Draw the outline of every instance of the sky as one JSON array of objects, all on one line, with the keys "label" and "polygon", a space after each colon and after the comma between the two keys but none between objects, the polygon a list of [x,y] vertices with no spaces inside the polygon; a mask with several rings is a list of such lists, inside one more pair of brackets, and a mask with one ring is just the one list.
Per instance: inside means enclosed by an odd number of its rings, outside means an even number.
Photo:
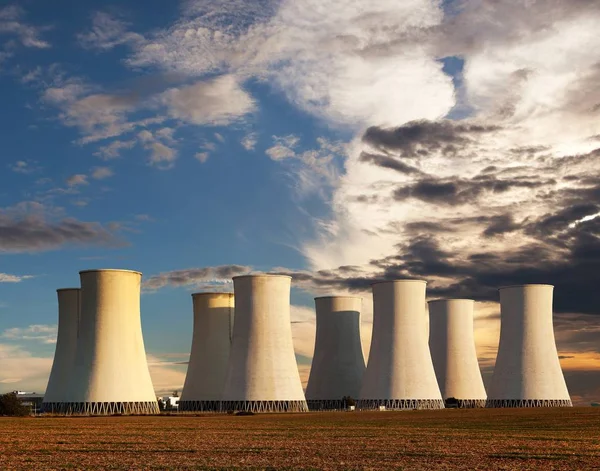
[{"label": "sky", "polygon": [[279,272],[293,275],[292,304],[293,338],[303,382],[307,380],[314,344],[314,295],[353,294],[363,296],[362,338],[367,357],[372,324],[371,280],[409,278],[428,280],[428,298],[461,297],[476,299],[475,338],[484,380],[489,383],[498,344],[499,324],[498,286],[545,282],[555,285],[554,318],[557,346],[573,402],[581,405],[600,398],[600,296],[597,285],[600,262],[600,48],[600,3],[594,0],[376,0],[199,0],[122,2],[25,0],[0,3],[0,392],[45,390],[55,346],[57,327],[56,289],[78,286],[80,269],[121,268],[143,271],[142,325],[151,374],[157,395],[182,388],[191,340],[192,319],[191,292],[232,289],[231,276],[257,272]]}]

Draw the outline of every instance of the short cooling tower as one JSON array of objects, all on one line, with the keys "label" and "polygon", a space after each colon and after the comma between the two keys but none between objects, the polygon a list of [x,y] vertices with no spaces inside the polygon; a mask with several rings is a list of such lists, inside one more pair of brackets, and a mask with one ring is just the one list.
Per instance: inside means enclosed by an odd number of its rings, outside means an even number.
[{"label": "short cooling tower", "polygon": [[339,296],[315,298],[316,312],[316,338],[313,359],[306,391],[306,398],[310,410],[323,410],[342,409],[345,405],[341,398],[348,396],[354,399],[359,398],[362,377],[365,369],[365,365],[360,336],[360,316],[362,301],[361,297]]},{"label": "short cooling tower", "polygon": [[560,365],[554,337],[552,314],[553,285],[529,284],[525,285],[500,288],[501,320],[501,328],[499,348],[487,403],[487,407],[568,407],[572,405]]},{"label": "short cooling tower", "polygon": [[374,304],[372,341],[368,364],[363,380],[358,406],[362,409],[375,409],[383,406],[387,409],[436,409],[445,408],[437,382],[428,345],[426,321],[425,281],[415,280],[398,280],[394,281],[376,283],[372,285]]},{"label": "short cooling tower", "polygon": [[473,329],[473,313],[474,301],[467,299],[448,299],[446,300],[437,300],[429,302],[430,335],[429,342],[433,363],[441,393],[444,399],[453,398],[458,399],[458,408],[465,408],[486,407],[486,394],[476,354]]},{"label": "short cooling tower", "polygon": [[58,332],[54,359],[42,405],[42,411],[48,413],[59,413],[63,410],[68,394],[68,388],[74,364],[80,313],[80,288],[66,288],[57,290],[58,304]]},{"label": "short cooling tower", "polygon": [[186,378],[178,407],[178,411],[218,411],[225,382],[230,350],[234,311],[234,295],[230,293],[193,293],[194,328],[191,351]]},{"label": "short cooling tower", "polygon": [[236,308],[232,342],[227,374],[221,407],[223,411],[236,410],[259,412],[303,412],[308,410],[301,383],[293,348],[290,313],[290,297],[291,277],[278,275],[250,275],[233,277]]},{"label": "short cooling tower", "polygon": [[80,325],[77,345],[75,366],[70,386],[69,403],[65,412],[75,414],[142,414],[159,413],[159,409],[149,373],[142,334],[140,314],[140,295],[141,273],[127,270],[89,270],[80,272],[82,296]]}]

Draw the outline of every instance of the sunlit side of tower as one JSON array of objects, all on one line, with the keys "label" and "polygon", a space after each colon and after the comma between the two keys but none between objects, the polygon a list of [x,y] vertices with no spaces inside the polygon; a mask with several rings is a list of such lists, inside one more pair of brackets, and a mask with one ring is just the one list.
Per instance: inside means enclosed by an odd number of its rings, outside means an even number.
[{"label": "sunlit side of tower", "polygon": [[74,366],[80,313],[80,288],[65,288],[57,290],[58,306],[58,332],[54,359],[42,405],[42,411],[49,413],[60,413],[68,397],[68,388]]},{"label": "sunlit side of tower", "polygon": [[552,320],[553,285],[529,284],[500,288],[501,322],[501,329],[499,347],[496,363],[488,396],[487,407],[568,407],[572,405],[561,368],[556,347]]},{"label": "sunlit side of tower", "polygon": [[236,308],[231,349],[228,366],[228,371],[221,406],[222,410],[237,410],[257,412],[300,412],[308,410],[303,391],[297,366],[292,339],[290,312],[290,299],[291,277],[287,276],[263,274],[233,277]]},{"label": "sunlit side of tower", "polygon": [[186,378],[178,407],[178,411],[218,411],[224,388],[230,351],[231,338],[234,316],[234,295],[230,293],[196,293],[192,295],[193,300],[194,324],[192,345]]},{"label": "sunlit side of tower", "polygon": [[418,280],[398,280],[373,284],[374,314],[371,348],[367,368],[363,378],[359,404],[362,409],[376,408],[383,406],[387,409],[434,409],[445,408],[437,382],[428,345],[425,292],[427,282]]},{"label": "sunlit side of tower", "polygon": [[69,389],[69,402],[65,412],[75,414],[143,414],[158,413],[159,409],[148,368],[142,334],[140,312],[140,295],[141,273],[127,270],[89,270],[80,272],[82,296],[80,325],[77,345],[75,366]]},{"label": "sunlit side of tower", "polygon": [[473,315],[474,301],[467,299],[443,299],[429,302],[429,343],[433,363],[441,393],[444,399],[453,398],[457,399],[459,408],[486,407],[486,393],[479,366],[475,346],[473,328]]},{"label": "sunlit side of tower", "polygon": [[362,301],[361,297],[341,296],[315,298],[316,312],[316,337],[314,353],[306,393],[306,397],[310,410],[340,409],[344,407],[343,398],[348,396],[356,400],[359,396],[362,378],[365,369],[365,365],[360,336],[360,317]]}]

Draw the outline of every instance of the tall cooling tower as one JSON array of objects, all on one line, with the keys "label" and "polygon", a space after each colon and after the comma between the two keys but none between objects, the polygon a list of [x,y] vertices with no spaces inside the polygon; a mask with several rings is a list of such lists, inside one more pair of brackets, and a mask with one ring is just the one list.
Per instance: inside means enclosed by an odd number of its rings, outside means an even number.
[{"label": "tall cooling tower", "polygon": [[306,398],[310,410],[340,409],[344,407],[342,397],[349,396],[355,399],[359,397],[362,378],[365,369],[365,365],[360,336],[360,316],[362,301],[361,297],[339,296],[315,298],[316,312],[316,337],[315,346],[311,369],[306,391]]},{"label": "tall cooling tower", "polygon": [[64,409],[68,393],[68,387],[74,365],[80,313],[80,288],[75,288],[57,289],[58,305],[58,333],[54,359],[42,405],[42,411],[50,413],[59,413]]},{"label": "tall cooling tower", "polygon": [[437,382],[428,345],[425,292],[427,282],[418,280],[398,280],[394,281],[376,283],[372,285],[374,304],[372,343],[367,367],[363,380],[358,406],[363,409],[376,408],[384,405],[388,409],[436,409],[445,408]]},{"label": "tall cooling tower", "polygon": [[552,314],[553,285],[529,284],[525,285],[500,288],[501,320],[501,328],[499,348],[487,403],[487,407],[568,407],[572,405],[560,365],[554,337]]},{"label": "tall cooling tower", "polygon": [[230,350],[234,311],[234,295],[230,293],[193,293],[194,327],[191,351],[186,378],[178,406],[178,411],[218,411],[225,382]]},{"label": "tall cooling tower", "polygon": [[149,373],[142,334],[140,314],[140,295],[141,273],[127,270],[88,270],[80,272],[82,296],[81,315],[74,371],[70,387],[69,402],[66,412],[77,414],[140,414],[159,413],[159,409]]},{"label": "tall cooling tower", "polygon": [[448,299],[446,300],[437,300],[429,302],[429,344],[434,367],[443,399],[453,398],[457,399],[459,408],[486,407],[486,394],[476,354],[473,329],[473,313],[474,301],[467,299]]},{"label": "tall cooling tower", "polygon": [[257,412],[303,412],[308,410],[301,384],[293,347],[290,314],[290,297],[291,277],[278,275],[250,275],[233,277],[236,308],[231,350],[226,381],[221,406],[222,410],[239,410]]}]

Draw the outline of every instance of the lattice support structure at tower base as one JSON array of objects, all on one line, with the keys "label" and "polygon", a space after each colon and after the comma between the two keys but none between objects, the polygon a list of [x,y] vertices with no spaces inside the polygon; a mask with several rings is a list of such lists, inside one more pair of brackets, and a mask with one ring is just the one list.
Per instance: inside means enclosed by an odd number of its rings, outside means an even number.
[{"label": "lattice support structure at tower base", "polygon": [[488,399],[486,403],[486,408],[517,408],[558,407],[572,407],[572,403],[571,400],[561,399],[552,400],[548,399],[543,400],[541,399],[516,399],[512,400],[508,399]]},{"label": "lattice support structure at tower base", "polygon": [[42,403],[42,412],[49,413],[67,415],[113,415],[117,414],[128,415],[142,415],[161,414],[157,401],[147,401],[145,402],[80,402],[58,403]]},{"label": "lattice support structure at tower base", "polygon": [[238,411],[242,411],[258,413],[271,413],[294,412],[308,412],[309,410],[306,401],[287,401],[283,400],[275,401],[268,401],[221,401],[221,412]]},{"label": "lattice support structure at tower base", "polygon": [[487,400],[485,399],[458,399],[457,402],[458,408],[464,409],[469,408],[485,408],[487,405]]},{"label": "lattice support structure at tower base", "polygon": [[345,410],[349,407],[343,400],[339,399],[334,399],[330,400],[306,400],[307,404],[310,411],[326,411],[341,410]]},{"label": "lattice support structure at tower base", "polygon": [[220,401],[216,400],[203,400],[199,401],[178,401],[178,412],[220,412]]},{"label": "lattice support structure at tower base", "polygon": [[364,410],[377,409],[384,405],[386,410],[411,410],[415,409],[424,410],[429,410],[444,409],[445,407],[443,399],[362,399],[357,402],[357,408]]}]

